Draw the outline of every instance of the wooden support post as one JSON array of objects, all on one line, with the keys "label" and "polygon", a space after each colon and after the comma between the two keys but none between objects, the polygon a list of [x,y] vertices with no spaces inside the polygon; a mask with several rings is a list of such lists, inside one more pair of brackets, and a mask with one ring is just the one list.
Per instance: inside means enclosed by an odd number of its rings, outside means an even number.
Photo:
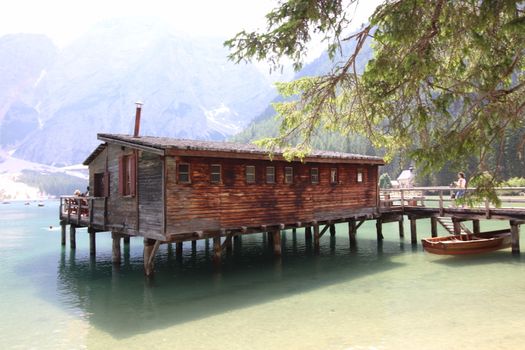
[{"label": "wooden support post", "polygon": [[129,245],[130,243],[130,237],[129,235],[125,235],[123,241],[124,245]]},{"label": "wooden support post", "polygon": [[312,239],[312,233],[311,226],[307,226],[306,228],[305,226],[305,238],[307,241],[311,241]]},{"label": "wooden support post", "polygon": [[436,237],[438,236],[437,227],[437,218],[435,217],[431,217],[431,235],[432,237]]},{"label": "wooden support post", "polygon": [[296,235],[296,228],[292,228],[292,235]]},{"label": "wooden support post", "polygon": [[76,226],[72,224],[70,226],[70,248],[72,249],[76,249]]},{"label": "wooden support post", "polygon": [[196,252],[197,244],[197,240],[193,240],[192,239],[191,244],[192,253],[195,253]]},{"label": "wooden support post", "polygon": [[221,243],[220,236],[214,236],[213,239],[213,244],[214,254],[213,259],[215,263],[220,262],[222,255],[222,248]]},{"label": "wooden support post", "polygon": [[380,241],[384,239],[382,232],[382,219],[377,219],[376,222],[376,230],[377,240]]},{"label": "wooden support post", "polygon": [[472,223],[473,229],[473,233],[475,234],[479,234],[480,232],[480,220],[473,220]]},{"label": "wooden support post", "polygon": [[404,218],[402,214],[401,217],[399,221],[398,220],[399,232],[399,237],[402,238],[404,237]]},{"label": "wooden support post", "polygon": [[88,231],[89,235],[90,247],[90,254],[91,256],[95,256],[96,254],[96,239],[95,230],[91,228],[89,228]]},{"label": "wooden support post", "polygon": [[319,226],[318,224],[314,224],[313,227],[314,235],[313,233],[314,243],[314,251],[317,253],[319,253],[320,249],[320,235]]},{"label": "wooden support post", "polygon": [[182,259],[183,249],[183,242],[177,242],[176,245],[176,250],[175,255],[176,253],[176,259]]},{"label": "wooden support post", "polygon": [[274,253],[276,256],[281,256],[282,252],[281,245],[281,239],[280,230],[273,230],[271,233],[273,243],[273,247]]},{"label": "wooden support post", "polygon": [[417,244],[417,228],[416,219],[414,218],[409,218],[410,222],[411,236],[411,243],[413,244]]},{"label": "wooden support post", "polygon": [[357,232],[356,223],[355,219],[351,219],[348,223],[348,229],[349,235],[350,247],[352,248],[356,246],[356,234]]},{"label": "wooden support post", "polygon": [[331,224],[330,227],[330,236],[333,237],[336,235],[336,231],[335,224]]},{"label": "wooden support post", "polygon": [[66,226],[63,222],[61,225],[61,245],[64,246],[66,245]]},{"label": "wooden support post", "polygon": [[520,252],[519,238],[520,230],[520,224],[514,221],[510,221],[511,229],[511,241],[512,253],[515,254],[519,254]]},{"label": "wooden support post", "polygon": [[225,240],[224,243],[226,250],[227,254],[231,254],[232,252],[232,237],[229,233],[229,235],[227,235]]},{"label": "wooden support post", "polygon": [[120,264],[121,262],[121,243],[120,245],[121,236],[117,234],[113,233],[112,234],[112,241],[113,239],[112,248],[112,260],[113,264]]},{"label": "wooden support post", "polygon": [[160,244],[160,241],[157,241],[152,239],[144,238],[144,253],[143,257],[144,263],[144,271],[146,276],[150,276],[153,274],[154,270],[154,257],[157,250]]}]

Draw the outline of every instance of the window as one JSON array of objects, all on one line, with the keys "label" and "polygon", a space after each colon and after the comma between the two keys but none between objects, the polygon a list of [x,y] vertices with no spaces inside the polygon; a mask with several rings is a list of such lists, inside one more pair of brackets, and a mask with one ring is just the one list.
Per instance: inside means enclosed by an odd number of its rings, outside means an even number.
[{"label": "window", "polygon": [[293,182],[293,168],[291,167],[285,167],[285,175],[284,182],[287,184],[292,184]]},{"label": "window", "polygon": [[94,176],[94,186],[93,190],[92,195],[96,197],[108,197],[109,195],[109,175],[108,171],[103,173],[95,173]]},{"label": "window", "polygon": [[363,182],[363,171],[362,169],[358,169],[357,172],[357,182],[359,183]]},{"label": "window", "polygon": [[188,164],[179,164],[178,167],[178,183],[190,183],[190,165]]},{"label": "window", "polygon": [[136,166],[135,159],[134,155],[126,155],[119,158],[119,193],[124,196],[135,196],[136,178]]},{"label": "window", "polygon": [[338,180],[337,172],[337,168],[331,168],[330,171],[330,183],[332,184],[336,184]]},{"label": "window", "polygon": [[266,183],[272,184],[275,183],[275,167],[271,166],[270,167],[266,167]]},{"label": "window", "polygon": [[314,184],[318,184],[319,182],[319,169],[317,168],[311,168],[310,171],[311,183]]},{"label": "window", "polygon": [[246,166],[246,183],[254,183],[256,182],[255,173],[255,166]]},{"label": "window", "polygon": [[212,183],[221,183],[221,165],[216,164],[212,164],[211,167],[210,175],[210,179]]}]

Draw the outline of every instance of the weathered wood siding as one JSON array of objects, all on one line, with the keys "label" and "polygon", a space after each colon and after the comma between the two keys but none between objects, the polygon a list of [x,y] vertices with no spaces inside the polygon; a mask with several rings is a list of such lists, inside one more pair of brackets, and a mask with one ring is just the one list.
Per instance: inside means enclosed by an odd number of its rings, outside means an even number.
[{"label": "weathered wood siding", "polygon": [[[377,196],[377,165],[311,163],[305,164],[295,162],[230,159],[187,157],[167,157],[166,186],[167,234],[173,234],[251,226],[301,223],[345,218],[361,212],[373,212],[376,206]],[[191,184],[177,184],[176,163],[190,163]],[[222,168],[222,184],[214,184],[210,182],[210,164],[220,164]],[[245,183],[245,165],[254,165],[256,169],[256,183],[252,184]],[[275,184],[266,184],[266,166],[275,166]],[[293,184],[284,184],[284,167],[293,166]],[[311,184],[309,170],[314,167],[319,168],[319,184]],[[338,168],[338,183],[330,184],[330,168]],[[357,170],[362,169],[363,182],[357,183]]]},{"label": "weathered wood siding", "polygon": [[145,152],[139,152],[137,179],[138,185],[139,217],[139,229],[140,235],[148,236],[159,235],[163,235],[164,224],[163,211],[164,206],[163,193],[163,161],[159,155]]}]

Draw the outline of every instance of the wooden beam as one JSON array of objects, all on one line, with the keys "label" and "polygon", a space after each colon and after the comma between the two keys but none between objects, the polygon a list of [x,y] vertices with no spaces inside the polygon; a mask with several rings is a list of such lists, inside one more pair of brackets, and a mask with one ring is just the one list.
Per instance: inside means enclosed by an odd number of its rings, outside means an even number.
[{"label": "wooden beam", "polygon": [[273,242],[274,254],[277,256],[281,256],[282,252],[281,243],[281,238],[280,231],[278,230],[273,230],[271,233]]},{"label": "wooden beam", "polygon": [[410,222],[411,236],[411,243],[413,244],[417,244],[417,228],[416,219],[414,218],[409,218]]},{"label": "wooden beam", "polygon": [[367,220],[362,220],[357,224],[356,229],[356,231],[359,229],[362,224],[365,224],[363,223]]},{"label": "wooden beam", "polygon": [[438,235],[437,222],[437,218],[435,217],[431,217],[431,236],[433,237],[437,237]]},{"label": "wooden beam", "polygon": [[72,224],[70,224],[70,249],[76,249],[76,226]]},{"label": "wooden beam", "polygon": [[[314,224],[313,227],[314,235],[314,251],[317,253],[319,253],[320,247],[320,237],[319,226],[318,224]],[[325,228],[329,227],[329,225],[326,225]]]},{"label": "wooden beam", "polygon": [[64,246],[66,245],[66,225],[65,223],[61,223],[61,245]]},{"label": "wooden beam", "polygon": [[120,234],[112,233],[112,241],[113,239],[112,248],[112,260],[113,264],[117,264],[117,265],[121,263],[121,255],[120,242],[121,238]]},{"label": "wooden beam", "polygon": [[475,234],[479,234],[480,232],[480,220],[472,220],[473,232]]},{"label": "wooden beam", "polygon": [[214,236],[213,239],[213,244],[214,254],[213,259],[216,263],[220,262],[222,255],[222,248],[220,238],[220,236]]},{"label": "wooden beam", "polygon": [[176,242],[176,251],[175,253],[176,259],[182,259],[183,253],[183,242]]},{"label": "wooden beam", "polygon": [[357,234],[356,220],[354,219],[350,219],[348,222],[348,229],[349,235],[350,247],[353,248],[356,246],[356,232]]},{"label": "wooden beam", "polygon": [[333,237],[336,235],[336,231],[335,224],[330,224],[330,236]]},{"label": "wooden beam", "polygon": [[[332,226],[328,224],[324,226],[324,227],[319,234],[319,238],[321,238],[324,234],[324,233]],[[315,231],[315,228],[314,229]]]},{"label": "wooden beam", "polygon": [[90,247],[90,254],[91,256],[95,256],[96,254],[96,239],[95,230],[91,228],[88,228],[89,237]]},{"label": "wooden beam", "polygon": [[129,245],[130,243],[130,237],[131,236],[128,235],[124,236],[123,241],[124,245]]},{"label": "wooden beam", "polygon": [[399,233],[399,237],[402,238],[404,237],[404,219],[403,215],[401,215],[399,220],[398,221]]},{"label": "wooden beam", "polygon": [[519,236],[520,232],[520,225],[518,222],[514,221],[510,221],[511,231],[511,241],[512,253],[515,254],[519,254],[520,252]]},{"label": "wooden beam", "polygon": [[382,221],[381,219],[377,219],[376,222],[376,230],[377,240],[380,241],[384,239],[382,232]]},{"label": "wooden beam", "polygon": [[153,274],[154,270],[153,261],[154,261],[152,257],[154,252],[154,248],[157,241],[148,238],[144,238],[144,249],[143,258],[144,268],[144,272],[146,276],[150,276]]},{"label": "wooden beam", "polygon": [[305,238],[307,241],[311,241],[312,239],[312,233],[311,226],[307,226],[306,228],[305,226]]}]

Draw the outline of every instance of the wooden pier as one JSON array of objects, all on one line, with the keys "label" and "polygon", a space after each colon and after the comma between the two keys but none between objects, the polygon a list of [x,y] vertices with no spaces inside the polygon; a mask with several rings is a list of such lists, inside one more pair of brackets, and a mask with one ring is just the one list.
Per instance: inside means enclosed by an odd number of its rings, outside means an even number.
[{"label": "wooden pier", "polygon": [[[412,244],[418,244],[417,220],[430,218],[431,230],[423,235],[438,237],[438,226],[442,227],[450,234],[473,234],[480,233],[480,220],[508,221],[512,239],[512,253],[519,254],[520,250],[519,239],[520,225],[525,223],[525,199],[501,196],[503,204],[499,209],[486,204],[478,207],[464,208],[455,206],[453,200],[448,199],[451,189],[447,187],[421,187],[408,189],[384,190],[380,193],[380,205],[376,212],[330,220],[271,226],[243,227],[231,230],[221,230],[219,235],[203,232],[197,232],[191,240],[191,249],[196,249],[197,239],[213,240],[213,261],[220,262],[223,252],[232,252],[232,240],[238,243],[241,236],[247,234],[262,233],[276,256],[281,256],[281,231],[290,229],[295,236],[298,228],[303,228],[306,241],[311,243],[315,252],[320,252],[321,238],[329,232],[330,237],[335,238],[336,230],[335,224],[346,223],[348,227],[349,243],[351,249],[357,247],[357,231],[365,221],[375,220],[378,241],[383,240],[383,224],[393,222],[399,223],[399,237],[403,239],[405,232],[404,225],[407,217],[410,228],[410,239]],[[86,197],[82,198],[63,196],[60,203],[61,235],[61,244],[66,246],[66,225],[70,225],[70,249],[76,249],[76,227],[88,227],[91,256],[96,254],[96,232],[111,231],[105,219],[107,215],[103,210],[107,207],[106,198]],[[146,274],[150,275],[153,271],[155,253],[162,243],[176,243],[176,257],[182,257],[183,242],[189,240],[184,238],[171,241],[164,241],[144,238],[144,255]],[[121,239],[128,245],[130,236],[113,232],[113,263],[120,264],[121,259]],[[525,191],[525,188],[503,188],[498,192],[515,191]],[[472,221],[472,230],[463,224],[467,221]]]}]

